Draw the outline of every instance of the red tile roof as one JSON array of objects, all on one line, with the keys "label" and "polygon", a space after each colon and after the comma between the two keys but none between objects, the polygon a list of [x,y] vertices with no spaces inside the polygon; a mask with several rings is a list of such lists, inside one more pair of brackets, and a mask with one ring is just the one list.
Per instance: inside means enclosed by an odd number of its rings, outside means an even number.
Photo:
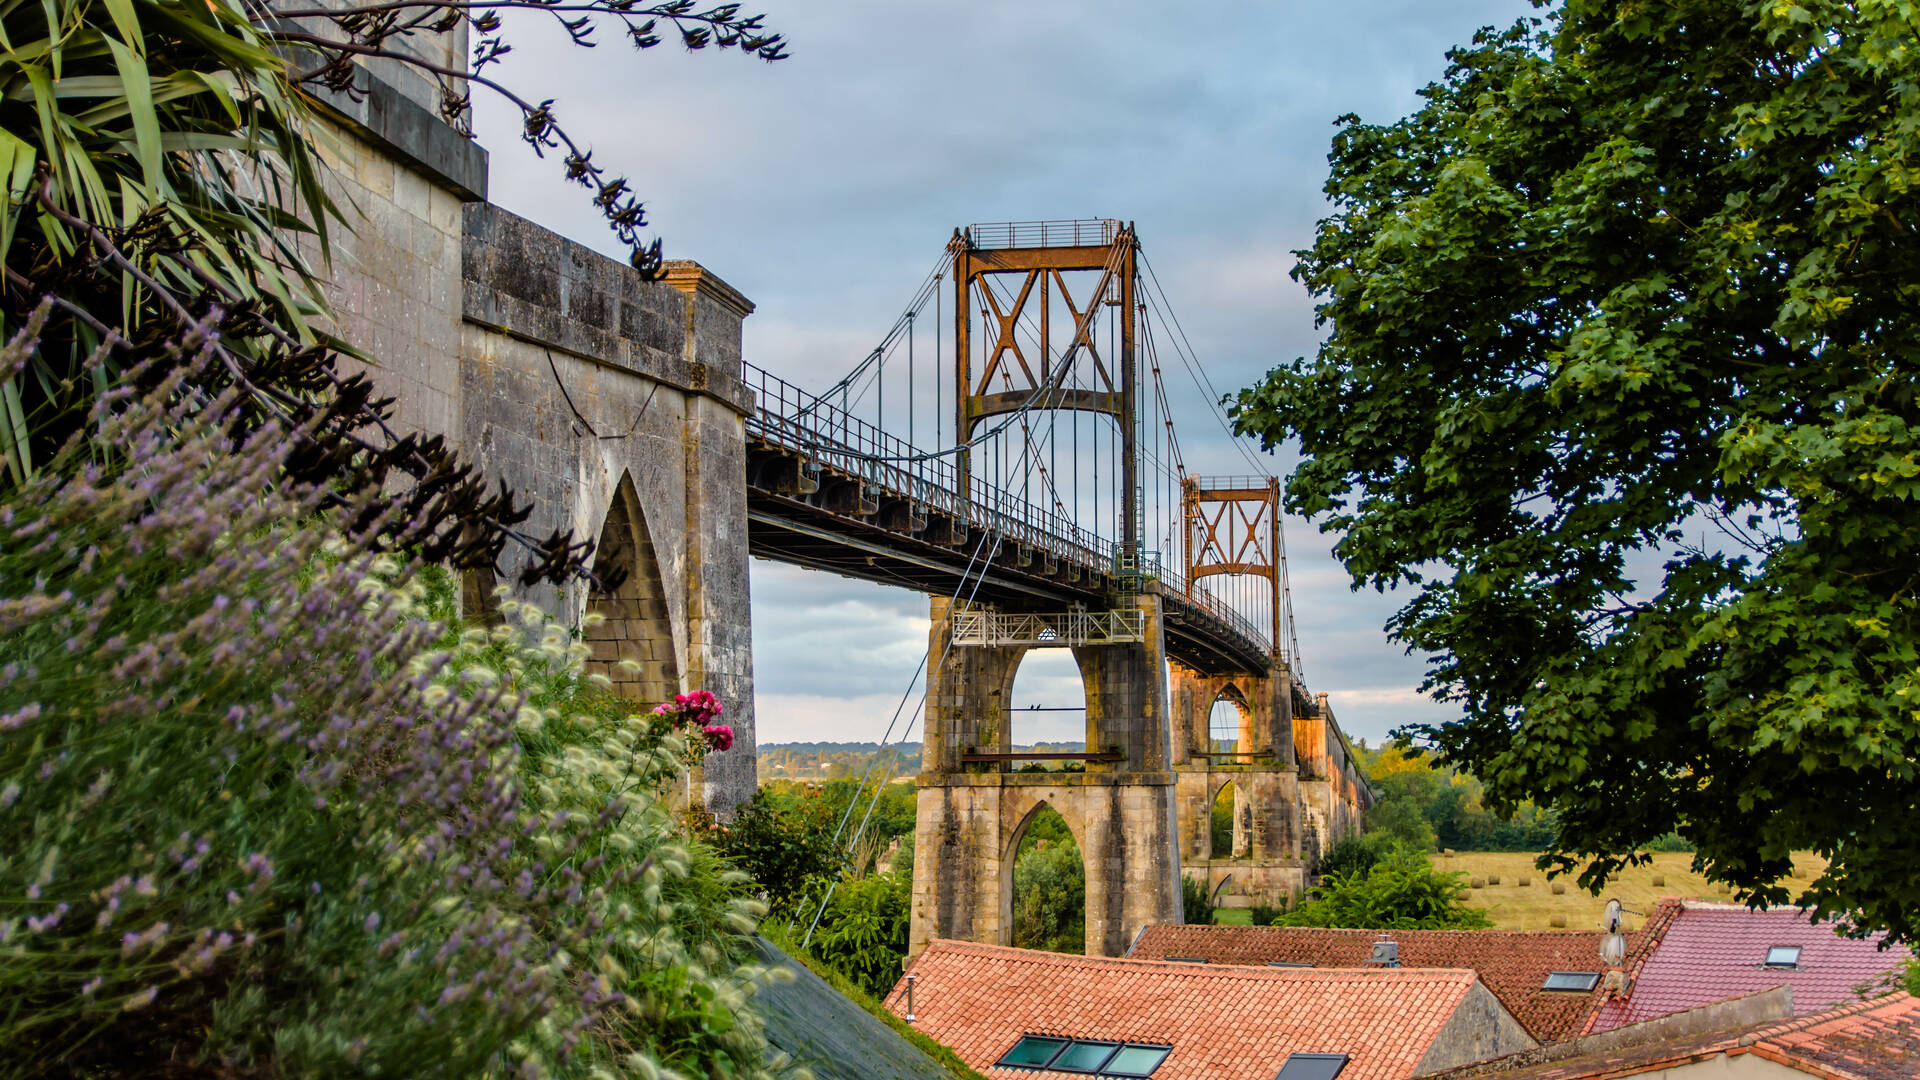
[{"label": "red tile roof", "polygon": [[[1169,1045],[1174,1047],[1153,1080],[1270,1080],[1292,1052],[1347,1053],[1352,1057],[1340,1080],[1397,1080],[1410,1076],[1476,983],[1471,970],[1316,970],[1224,966],[1073,956],[936,939],[910,964],[917,1026],[986,1076],[1003,1080],[1086,1080],[1075,1075],[994,1066],[1024,1033]],[[887,1005],[904,1017],[905,993],[897,986]]]},{"label": "red tile roof", "polygon": [[[1602,990],[1581,993],[1543,990],[1548,973],[1555,971],[1604,971],[1599,956],[1600,932],[1541,932],[1398,930],[1386,932],[1398,944],[1402,968],[1471,968],[1534,1038],[1545,1043],[1578,1036]],[[1273,962],[1311,963],[1317,967],[1358,967],[1366,961],[1381,931],[1284,927],[1156,925],[1145,929],[1128,955],[1135,958],[1194,957],[1217,963],[1262,965]],[[1638,933],[1628,934],[1630,953],[1638,941]]]},{"label": "red tile roof", "polygon": [[[1741,905],[1669,900],[1648,924],[1642,954],[1628,965],[1633,980],[1628,997],[1598,1004],[1586,1030],[1600,1032],[1779,985],[1791,987],[1795,1014],[1803,1017],[1857,998],[1856,988],[1887,975],[1911,954],[1904,948],[1879,949],[1884,933],[1865,939],[1841,938],[1830,924],[1814,924],[1794,907],[1757,912]],[[1797,945],[1802,948],[1797,969],[1766,968],[1764,962],[1769,946]]]},{"label": "red tile roof", "polygon": [[1920,1001],[1902,993],[1863,1002],[1854,1002],[1813,1015],[1581,1055],[1554,1061],[1525,1064],[1530,1055],[1521,1055],[1511,1069],[1498,1060],[1433,1074],[1430,1080],[1465,1080],[1469,1077],[1491,1080],[1608,1080],[1639,1075],[1722,1057],[1735,1058],[1750,1054],[1825,1080],[1909,1080],[1920,1075]]}]

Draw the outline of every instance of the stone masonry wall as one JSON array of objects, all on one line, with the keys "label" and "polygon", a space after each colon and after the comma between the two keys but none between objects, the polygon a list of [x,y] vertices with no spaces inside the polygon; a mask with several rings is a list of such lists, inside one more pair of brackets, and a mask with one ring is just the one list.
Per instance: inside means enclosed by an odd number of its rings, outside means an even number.
[{"label": "stone masonry wall", "polygon": [[[1118,750],[1121,762],[1088,762],[1086,772],[1016,773],[997,763],[967,763],[961,757],[969,751],[1005,751],[1011,734],[1006,695],[1023,649],[960,646],[941,664],[930,682],[918,800],[910,947],[915,954],[935,936],[1010,945],[1013,863],[1020,837],[1042,804],[1059,811],[1080,847],[1086,873],[1086,952],[1091,955],[1122,956],[1137,931],[1149,923],[1180,921],[1181,903],[1173,775],[1169,772],[1164,651],[1158,598],[1140,597],[1150,629],[1147,643],[1074,648],[1086,687],[1089,749]],[[947,598],[932,597],[929,656],[946,655],[950,628]]]},{"label": "stone masonry wall", "polygon": [[[707,759],[705,802],[723,815],[752,794],[756,778],[744,469],[744,418],[752,403],[739,378],[740,324],[752,305],[712,274],[692,263],[671,264],[665,282],[643,282],[628,267],[488,204],[466,208],[461,383],[465,448],[475,461],[533,501],[535,512],[525,528],[539,536],[556,527],[598,537],[625,487],[635,558],[649,553],[662,587],[657,601],[635,594],[642,664],[655,691],[706,689],[721,697],[737,737],[733,749]],[[592,599],[578,586],[534,590],[543,606],[577,620]],[[511,554],[503,569],[517,573],[521,556]],[[646,566],[635,564],[628,574],[644,579]],[[671,644],[659,640],[662,616]]]},{"label": "stone masonry wall", "polygon": [[[369,354],[367,364],[381,391],[396,398],[396,426],[441,435],[534,508],[524,531],[539,537],[558,527],[579,538],[612,539],[602,556],[626,566],[629,583],[612,596],[592,597],[585,583],[518,589],[527,553],[510,546],[495,577],[559,619],[578,626],[590,604],[608,619],[595,634],[596,661],[612,677],[617,655],[640,660],[644,672],[621,687],[642,700],[700,687],[721,697],[737,736],[733,749],[708,759],[704,798],[722,816],[752,793],[756,776],[744,473],[744,419],[752,403],[739,377],[741,322],[753,305],[694,262],[669,263],[666,281],[644,282],[629,268],[485,203],[486,154],[439,120],[423,83],[395,86],[363,71],[359,94],[329,97],[328,188],[349,221],[336,235],[327,277],[339,335]],[[466,598],[484,596],[483,574]]]}]

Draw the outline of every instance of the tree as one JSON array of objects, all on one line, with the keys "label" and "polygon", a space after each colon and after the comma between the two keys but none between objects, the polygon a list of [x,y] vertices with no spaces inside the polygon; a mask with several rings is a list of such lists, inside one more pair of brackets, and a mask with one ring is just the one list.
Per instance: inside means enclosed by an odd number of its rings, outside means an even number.
[{"label": "tree", "polygon": [[1468,892],[1463,874],[1433,870],[1424,851],[1405,844],[1397,846],[1357,877],[1329,872],[1305,904],[1273,919],[1272,925],[1377,929],[1481,929],[1492,925],[1484,909],[1469,907],[1463,901]]},{"label": "tree", "polygon": [[[1674,830],[1697,846],[1701,870],[1755,904],[1795,901],[1909,941],[1920,938],[1920,862],[1904,827],[1920,809],[1920,610],[1916,606],[1920,320],[1919,190],[1909,180],[1920,159],[1920,14],[1911,2],[1673,0],[1662,4],[1569,0],[1546,18],[1475,37],[1412,116],[1386,126],[1341,119],[1326,188],[1336,208],[1296,267],[1329,333],[1316,358],[1278,368],[1237,399],[1236,422],[1269,444],[1297,437],[1304,459],[1287,486],[1287,506],[1341,535],[1335,549],[1358,586],[1413,590],[1388,627],[1397,639],[1434,657],[1426,687],[1462,709],[1458,720],[1413,730],[1483,781],[1495,810],[1532,799],[1559,816],[1549,865],[1596,890],[1653,839]],[[1827,855],[1828,869],[1798,898],[1779,884],[1797,848]]]},{"label": "tree", "polygon": [[1048,806],[1037,813],[1022,836],[1016,855],[1013,880],[1013,945],[1061,952],[1085,952],[1085,868],[1080,849],[1062,818]]}]

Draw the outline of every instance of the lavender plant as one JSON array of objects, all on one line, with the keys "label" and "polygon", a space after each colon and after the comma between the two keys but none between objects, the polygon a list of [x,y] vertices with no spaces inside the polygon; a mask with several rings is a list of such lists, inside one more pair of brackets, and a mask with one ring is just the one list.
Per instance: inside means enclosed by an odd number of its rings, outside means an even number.
[{"label": "lavender plant", "polygon": [[[736,959],[759,908],[715,854],[677,836],[655,792],[679,771],[685,746],[580,674],[580,648],[534,611],[503,604],[518,626],[471,630],[454,621],[451,580],[377,549],[373,509],[285,479],[289,432],[244,415],[238,387],[212,399],[199,392],[214,337],[203,327],[167,344],[165,362],[139,362],[95,403],[88,426],[123,449],[122,468],[103,469],[76,438],[60,462],[0,498],[0,1047],[0,1077],[271,1076],[721,1076],[759,1079],[776,1071],[748,1002],[758,970]],[[0,376],[21,370],[32,350],[31,325],[0,351]]]}]

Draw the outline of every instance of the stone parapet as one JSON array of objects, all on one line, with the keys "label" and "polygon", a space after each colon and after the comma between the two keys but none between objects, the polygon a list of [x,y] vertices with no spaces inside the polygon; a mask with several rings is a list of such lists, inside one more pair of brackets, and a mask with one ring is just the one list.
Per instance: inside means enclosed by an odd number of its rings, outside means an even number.
[{"label": "stone parapet", "polygon": [[683,392],[709,396],[744,417],[752,408],[752,397],[740,378],[740,324],[753,305],[710,271],[690,262],[668,264],[665,281],[648,282],[630,267],[490,204],[465,207],[462,311],[466,320],[503,334],[636,374]]}]

